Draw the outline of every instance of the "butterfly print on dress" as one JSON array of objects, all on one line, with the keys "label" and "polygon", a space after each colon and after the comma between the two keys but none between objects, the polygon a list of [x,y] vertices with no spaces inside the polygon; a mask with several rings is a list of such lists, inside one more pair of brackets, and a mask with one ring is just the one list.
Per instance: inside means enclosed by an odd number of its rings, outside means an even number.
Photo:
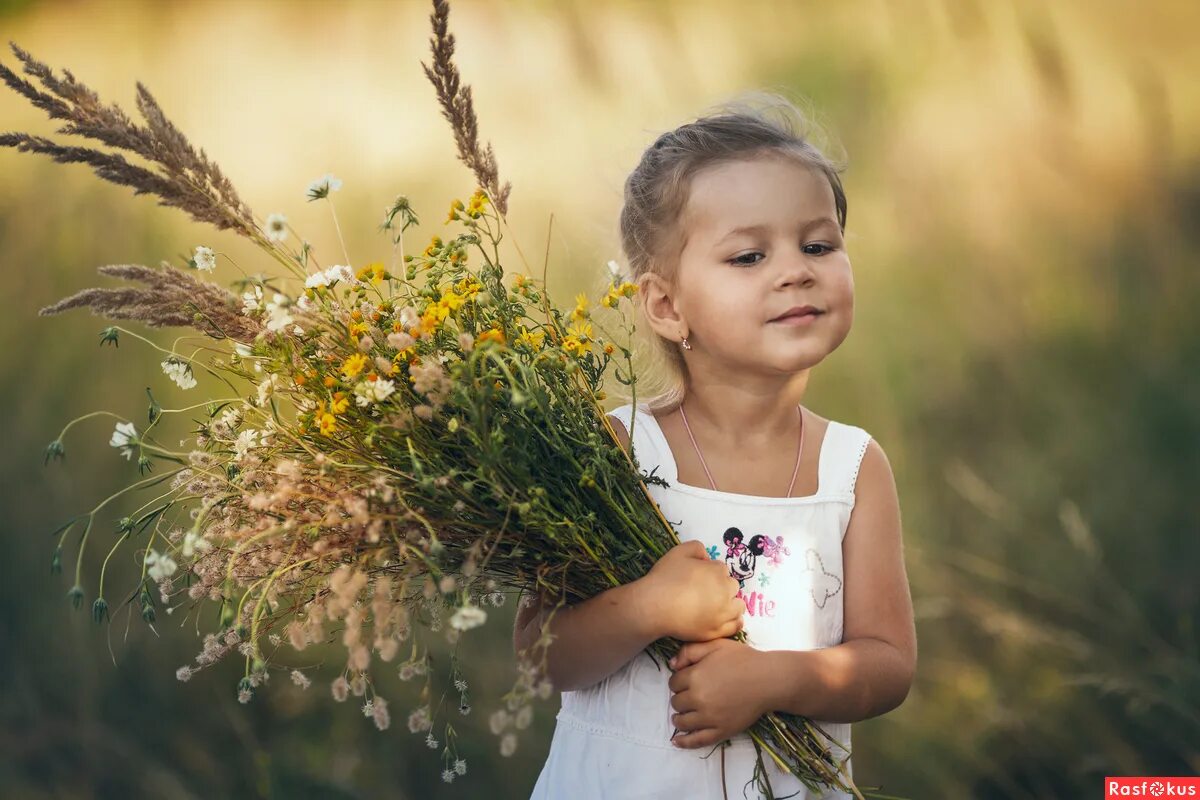
[{"label": "butterfly print on dress", "polygon": [[825,570],[823,562],[818,552],[812,548],[807,548],[806,553],[806,563],[805,572],[812,572],[812,584],[811,591],[814,602],[820,608],[824,608],[829,598],[834,596],[841,590],[842,580],[836,575]]}]

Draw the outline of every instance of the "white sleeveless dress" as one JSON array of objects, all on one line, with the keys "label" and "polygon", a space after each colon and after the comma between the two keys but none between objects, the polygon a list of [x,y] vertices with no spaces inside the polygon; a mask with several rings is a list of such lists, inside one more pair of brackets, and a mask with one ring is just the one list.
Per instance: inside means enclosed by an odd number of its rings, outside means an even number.
[{"label": "white sleeveless dress", "polygon": [[[748,609],[743,620],[749,644],[761,650],[810,650],[841,644],[843,637],[842,541],[855,500],[854,486],[870,435],[861,428],[830,421],[819,452],[818,489],[812,496],[781,498],[730,493],[678,483],[675,461],[664,434],[644,402],[631,426],[632,403],[609,412],[630,431],[633,457],[644,474],[656,470],[671,486],[648,485],[649,492],[684,541],[700,539],[712,558],[725,560],[742,584],[740,594]],[[754,745],[745,733],[734,736],[725,751],[725,784],[722,788],[721,747],[681,749],[669,742],[673,731],[668,668],[660,668],[643,652],[608,677],[587,689],[561,692],[561,707],[547,760],[533,789],[531,800],[628,800],[658,798],[715,800],[764,797],[751,781],[756,757]],[[844,800],[853,795],[835,790],[815,795],[763,754],[775,797],[791,796],[797,800]],[[814,721],[836,741],[850,748],[850,724]],[[853,775],[846,752],[830,743],[834,755]]]}]

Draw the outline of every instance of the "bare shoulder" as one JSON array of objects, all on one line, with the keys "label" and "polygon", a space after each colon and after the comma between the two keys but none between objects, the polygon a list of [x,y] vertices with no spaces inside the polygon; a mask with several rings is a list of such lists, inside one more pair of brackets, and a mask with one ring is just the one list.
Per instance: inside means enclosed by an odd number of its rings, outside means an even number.
[{"label": "bare shoulder", "polygon": [[866,449],[863,455],[855,485],[856,504],[865,499],[881,500],[886,503],[898,503],[894,474],[888,457],[883,448],[875,438],[871,437],[868,441]]}]

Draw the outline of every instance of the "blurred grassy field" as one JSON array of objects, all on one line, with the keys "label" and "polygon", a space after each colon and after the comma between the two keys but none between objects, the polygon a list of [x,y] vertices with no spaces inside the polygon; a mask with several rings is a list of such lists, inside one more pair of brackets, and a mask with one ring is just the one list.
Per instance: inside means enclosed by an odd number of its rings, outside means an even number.
[{"label": "blurred grassy field", "polygon": [[[855,331],[813,377],[807,403],[821,414],[867,428],[889,452],[900,486],[921,653],[916,686],[899,711],[854,726],[858,782],[915,798],[1097,798],[1103,776],[1200,774],[1200,502],[1200,270],[1200,88],[1195,3],[1035,2],[796,3],[590,2],[453,3],[458,65],[473,88],[483,132],[513,188],[509,215],[520,247],[540,267],[551,212],[550,289],[563,298],[594,286],[617,249],[616,222],[623,177],[652,137],[742,88],[771,87],[809,97],[848,159],[848,242],[857,284]],[[0,796],[18,798],[527,797],[548,746],[556,703],[545,704],[512,760],[500,759],[485,717],[515,675],[509,648],[510,603],[465,647],[477,706],[461,733],[469,774],[444,786],[434,752],[407,731],[404,684],[389,686],[395,724],[381,734],[353,708],[332,703],[320,683],[304,695],[281,679],[246,707],[235,703],[236,664],[178,683],[173,672],[200,648],[193,631],[160,624],[161,640],[122,613],[100,628],[66,602],[74,553],[68,546],[64,576],[49,576],[50,531],[126,483],[130,466],[107,445],[111,421],[93,420],[71,431],[66,462],[42,468],[42,451],[69,419],[97,408],[140,417],[148,384],[165,405],[193,402],[160,373],[157,355],[134,342],[98,349],[100,320],[82,312],[40,319],[35,311],[81,288],[102,284],[96,265],[173,260],[205,243],[256,271],[255,250],[76,167],[0,151],[0,266],[8,283],[0,303],[0,396],[8,423],[0,479],[5,577],[0,583]],[[429,59],[425,3],[0,3],[2,36],[132,111],[135,79],[144,81],[177,124],[224,169],[259,216],[279,210],[328,258],[341,261],[326,209],[302,199],[309,181],[329,171],[346,181],[334,198],[356,266],[385,255],[380,213],[398,192],[410,196],[425,224],[405,241],[410,250],[442,232],[448,201],[473,189],[417,61]],[[0,129],[52,135],[55,126],[11,90],[0,91]],[[105,545],[87,555],[89,603]],[[108,580],[120,587],[133,564],[118,564]],[[114,520],[146,498],[110,509]]]}]

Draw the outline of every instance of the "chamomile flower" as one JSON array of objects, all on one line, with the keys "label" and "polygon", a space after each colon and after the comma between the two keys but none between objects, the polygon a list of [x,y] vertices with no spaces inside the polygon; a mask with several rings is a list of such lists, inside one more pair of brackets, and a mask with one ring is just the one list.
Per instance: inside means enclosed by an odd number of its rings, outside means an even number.
[{"label": "chamomile flower", "polygon": [[307,191],[307,197],[310,201],[322,199],[328,197],[330,192],[339,190],[342,185],[342,181],[331,174],[327,174],[311,182]]},{"label": "chamomile flower", "polygon": [[197,269],[210,272],[215,270],[216,264],[216,257],[214,251],[207,247],[203,246],[196,246],[192,261]]},{"label": "chamomile flower", "polygon": [[135,446],[138,441],[136,427],[131,423],[126,422],[122,423],[118,423],[110,440],[110,445],[121,449],[121,453],[129,460],[133,455]]},{"label": "chamomile flower", "polygon": [[194,376],[190,365],[174,357],[171,357],[161,363],[162,371],[167,375],[182,389],[189,389],[196,386],[197,382]]},{"label": "chamomile flower", "polygon": [[288,233],[286,216],[280,213],[271,213],[266,220],[265,225],[267,237],[270,241],[279,242],[286,240]]}]

